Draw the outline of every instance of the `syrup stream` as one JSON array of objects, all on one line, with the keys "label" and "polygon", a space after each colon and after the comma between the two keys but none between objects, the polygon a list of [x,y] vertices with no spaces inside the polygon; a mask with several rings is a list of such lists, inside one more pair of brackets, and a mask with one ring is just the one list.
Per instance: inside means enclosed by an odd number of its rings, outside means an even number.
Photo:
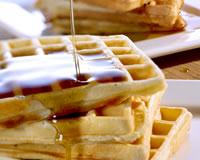
[{"label": "syrup stream", "polygon": [[[76,46],[75,31],[74,15],[74,7],[73,0],[70,0],[70,21],[71,33],[72,39],[73,51],[72,51],[74,63],[75,64],[76,76],[76,80],[79,81],[80,73],[80,68],[78,56],[76,50]],[[66,152],[66,160],[71,160],[71,155],[72,149],[71,151],[72,143],[69,141],[64,141],[63,143],[63,139],[61,140],[63,145],[64,145]],[[63,137],[62,133],[60,134],[59,132],[59,134],[62,135],[62,139]]]},{"label": "syrup stream", "polygon": [[74,15],[74,7],[73,0],[70,0],[70,20],[71,34],[72,38],[73,50],[73,57],[75,65],[77,80],[78,81],[80,74],[80,68],[78,56],[76,52],[76,43],[75,34],[75,30]]}]

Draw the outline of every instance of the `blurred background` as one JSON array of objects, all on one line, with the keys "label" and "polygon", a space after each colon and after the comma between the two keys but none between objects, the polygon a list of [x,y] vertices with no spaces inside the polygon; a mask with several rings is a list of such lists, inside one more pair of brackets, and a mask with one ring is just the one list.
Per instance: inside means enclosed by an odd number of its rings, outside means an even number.
[{"label": "blurred background", "polygon": [[[86,7],[87,12],[92,12],[92,8],[98,11],[98,7],[97,9],[96,6],[85,4],[83,6],[76,2],[75,3],[75,12],[79,14],[75,18],[76,25],[76,29],[77,33],[96,34],[126,34],[135,41],[145,40],[159,37],[176,33],[185,29],[188,31],[194,30],[200,28],[200,9],[198,9],[198,5],[200,7],[200,0],[185,0],[185,4],[182,8],[176,4],[178,7],[171,5],[171,10],[169,14],[163,13],[163,15],[168,15],[163,17],[163,23],[161,19],[151,19],[151,17],[155,15],[148,16],[148,8],[145,10],[143,6],[130,12],[125,11],[122,13],[118,13],[111,9],[111,14],[106,17],[102,14],[97,12],[97,15],[103,17],[97,21],[93,21],[96,20],[91,14],[86,17],[82,18],[82,12],[78,13],[82,8]],[[51,1],[43,0],[0,0],[0,39],[4,39],[16,37],[36,37],[41,35],[62,34],[69,34],[69,18],[67,14],[67,10],[69,11],[67,4],[67,0],[59,0]],[[180,13],[181,8],[182,12],[180,16],[176,15],[170,19],[176,18],[176,24],[175,20],[169,21],[170,26],[165,25],[169,19],[167,16],[171,16],[170,14],[174,12]],[[51,6],[53,2],[58,2],[53,6],[46,9],[49,1]],[[141,16],[140,18],[140,14],[147,14],[143,21]],[[112,16],[116,14],[118,20],[113,20]],[[37,1],[40,3],[36,10],[35,4]],[[52,30],[48,28],[49,23],[52,27]],[[124,17],[124,21],[122,18],[120,21],[120,17]],[[143,45],[139,45],[139,47],[143,48]],[[57,13],[56,10],[60,10],[61,11]],[[12,6],[11,3],[17,4]],[[156,2],[158,0],[151,0]],[[42,15],[46,13],[46,16]],[[177,8],[177,10],[173,9]],[[165,19],[167,20],[165,23]],[[88,5],[89,7],[85,6]]]},{"label": "blurred background", "polygon": [[[124,11],[120,13],[110,8],[103,7],[99,9],[98,6],[91,4],[84,4],[85,0],[82,0],[82,4],[79,4],[79,1],[75,1],[75,24],[77,34],[81,33],[102,35],[109,34],[125,34],[131,38],[139,48],[143,50],[146,54],[152,58],[157,58],[176,53],[181,53],[177,54],[172,57],[167,57],[159,59],[154,59],[160,67],[165,68],[171,67],[168,65],[176,66],[176,64],[184,63],[190,60],[189,62],[198,60],[197,52],[199,52],[200,44],[200,0],[185,0],[183,5],[178,4],[179,0],[161,1],[165,4],[160,5],[158,0],[152,0],[153,4],[144,5],[139,8],[134,9],[130,11]],[[0,39],[4,39],[28,37],[29,38],[47,35],[62,34],[70,34],[69,12],[69,0],[0,0]],[[167,78],[178,78],[199,79],[195,72],[192,76],[188,74],[189,66],[188,69],[182,69],[184,72],[178,70],[174,75],[168,72],[168,68],[166,71]],[[160,6],[164,8],[164,9],[160,9],[163,18],[158,17],[161,15],[155,15],[155,19],[147,14],[156,14],[155,9]],[[39,2],[39,6],[35,7],[35,2]],[[168,22],[169,26],[166,25],[165,20]],[[166,15],[165,10],[170,13]],[[98,16],[94,16],[95,11]],[[180,57],[178,62],[176,57]],[[194,60],[190,58],[194,56]],[[166,9],[167,8],[171,8],[171,10]],[[192,51],[191,49],[197,49]],[[84,14],[88,12],[89,14]],[[166,61],[167,58],[170,59]]]},{"label": "blurred background", "polygon": [[43,30],[45,29],[44,18],[41,13],[35,10],[34,6],[35,0],[0,0],[0,39],[7,39],[19,37],[31,37],[40,36]]},{"label": "blurred background", "polygon": [[34,4],[36,0],[0,0],[0,2],[11,2],[16,3],[27,9],[32,9],[33,8],[33,4]]}]

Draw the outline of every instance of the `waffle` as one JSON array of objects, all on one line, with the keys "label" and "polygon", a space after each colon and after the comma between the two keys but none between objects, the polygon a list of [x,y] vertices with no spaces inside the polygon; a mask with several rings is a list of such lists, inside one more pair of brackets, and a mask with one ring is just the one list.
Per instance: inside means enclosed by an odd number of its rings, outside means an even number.
[{"label": "waffle", "polygon": [[[116,1],[110,0],[109,1],[103,0],[78,0],[75,2],[82,2],[95,5],[96,6],[101,6],[105,8],[111,9],[119,12],[123,12],[132,10],[136,8],[138,8],[144,5],[145,4],[149,3],[149,2],[153,0],[114,0]],[[46,2],[42,0],[38,0],[36,6],[41,6],[46,5]],[[62,0],[62,4],[63,3],[67,1],[70,1],[68,0]],[[54,3],[51,4],[54,5]]]},{"label": "waffle", "polygon": [[[153,127],[150,144],[151,144],[150,157],[149,159],[154,160],[168,160],[171,155],[176,151],[181,144],[185,138],[190,127],[190,122],[192,117],[190,112],[183,108],[177,108],[161,107],[161,118],[154,121]],[[136,142],[132,144],[109,144],[111,145],[103,144],[83,144],[79,146],[74,146],[74,157],[80,159],[106,159],[133,160],[147,159],[145,155],[147,152],[144,151],[145,139],[144,137],[143,141]],[[79,154],[78,151],[83,151]],[[72,155],[73,157],[73,152]]]},{"label": "waffle", "polygon": [[18,160],[18,159],[7,157],[0,157],[1,160]]},{"label": "waffle", "polygon": [[191,113],[189,112],[184,108],[176,107],[172,107],[174,108],[163,106],[165,107],[161,107],[160,112],[161,119],[158,119],[154,121],[153,129],[151,139],[151,146],[150,159],[153,160],[157,160],[161,159],[164,160],[168,160],[171,156],[174,152],[175,153],[184,141],[187,135],[189,130],[192,117]]},{"label": "waffle", "polygon": [[101,6],[109,9],[115,10],[120,12],[124,12],[132,10],[140,7],[146,4],[147,4],[153,0],[124,0],[126,1],[122,0],[114,0],[116,1],[108,0],[110,1],[102,0],[78,0],[85,3],[92,4],[97,6]]},{"label": "waffle", "polygon": [[[110,22],[115,23],[119,23],[125,25],[136,25],[136,26],[144,24],[155,25],[159,25],[157,26],[168,28],[172,28],[176,22],[178,18],[180,11],[181,8],[183,4],[183,0],[155,0],[137,9],[127,12],[117,12],[113,10],[107,9],[89,4],[88,4],[77,2],[74,3],[75,17],[76,21],[83,20],[92,20]],[[55,5],[53,0],[44,0],[36,6],[44,13],[49,21],[54,21],[57,19],[64,19],[62,18],[68,19],[70,18],[69,5],[66,0],[60,0]],[[143,31],[143,29],[140,30]],[[131,29],[130,32],[132,31]]]},{"label": "waffle", "polygon": [[[76,25],[76,31],[81,34],[87,34],[88,32],[92,34],[105,34],[103,35],[110,34],[130,33],[138,33],[145,32],[143,33],[156,32],[176,31],[178,31],[183,30],[186,24],[184,20],[183,20],[181,16],[179,16],[176,22],[173,26],[169,27],[162,27],[158,25],[152,24],[128,24],[130,25],[120,23],[116,23],[105,21],[94,20],[82,19],[77,19],[75,23]],[[70,22],[65,19],[56,19],[52,21],[53,29],[52,27],[53,32],[60,34],[66,34],[70,33]]]},{"label": "waffle", "polygon": [[110,0],[109,1],[103,0],[78,0],[78,1],[86,3],[91,4],[98,6],[102,6],[102,7],[114,10],[120,12],[124,12],[132,10],[140,7],[146,4],[147,4],[153,0],[114,0],[116,1]]},{"label": "waffle", "polygon": [[14,40],[0,42],[1,50],[3,58],[0,62],[1,66],[0,73],[1,80],[0,81],[0,116],[1,128],[10,128],[25,121],[30,121],[71,114],[75,112],[85,112],[95,108],[101,107],[110,104],[116,104],[121,102],[133,95],[150,95],[165,88],[165,83],[163,74],[153,62],[146,56],[126,37],[121,35],[117,36],[99,37],[86,35],[76,37],[76,47],[81,67],[81,75],[79,81],[76,80],[74,64],[72,58],[72,44],[69,37],[65,36],[49,37],[43,37],[38,39]]},{"label": "waffle", "polygon": [[[192,116],[185,108],[181,108],[165,107],[166,106],[160,108],[160,119],[154,120],[153,128],[151,138],[149,139],[145,136],[143,140],[137,141],[133,143],[129,144],[109,143],[105,144],[101,143],[77,143],[72,145],[71,153],[72,159],[82,159],[93,160],[91,159],[99,160],[103,159],[132,160],[142,160],[148,159],[148,155],[149,151],[147,146],[150,142],[151,147],[149,160],[165,160],[169,159],[172,154],[176,151],[181,144],[185,138],[189,129]],[[58,145],[52,145],[24,144],[19,145],[0,145],[0,155],[21,158],[31,158],[36,159],[34,158],[42,157],[39,159],[45,159],[52,160],[50,159],[59,160],[64,160],[66,149]],[[151,132],[147,132],[148,135]],[[147,139],[147,141],[144,140]]]},{"label": "waffle", "polygon": [[[136,140],[145,134],[146,131],[150,131],[153,120],[152,116],[159,103],[162,94],[162,93],[158,93],[150,98],[133,98],[121,104],[112,106],[107,106],[103,108],[89,111],[85,116],[71,117],[49,121],[42,121],[30,123],[23,124],[17,127],[8,129],[4,129],[0,134],[0,138],[1,144],[8,144],[12,143],[16,144],[27,143],[40,143],[49,144],[53,143],[61,138],[65,141],[65,140],[75,142],[73,141],[98,142],[106,142],[104,143],[112,142],[129,143]],[[17,138],[20,136],[22,138]],[[23,131],[26,130],[26,132]]]},{"label": "waffle", "polygon": [[[5,130],[0,134],[0,155],[9,156],[18,158],[31,159],[38,159],[40,156],[40,159],[66,159],[66,151],[68,154],[71,150],[66,147],[68,149],[63,149],[63,143],[61,146],[55,139],[62,131],[62,143],[64,142],[71,143],[72,148],[75,148],[75,153],[78,153],[79,148],[86,143],[93,144],[99,143],[100,136],[90,135],[90,143],[87,135],[87,141],[82,137],[81,141],[71,141],[69,137],[66,137],[66,135],[73,135],[80,131],[74,129],[77,125],[77,120],[79,125],[78,127],[82,129],[83,123],[83,119],[77,118],[75,119],[62,119],[57,121],[56,130],[61,132],[54,134],[51,129],[55,127],[51,122],[44,121],[42,122],[36,122],[31,124],[23,125],[19,127],[11,129]],[[151,97],[133,98],[132,101],[133,101],[131,110],[134,115],[134,120],[135,127],[135,131],[133,135],[143,134],[144,140],[140,138],[144,145],[138,147],[136,146],[132,149],[134,153],[138,150],[141,154],[145,152],[144,156],[147,158],[149,150],[150,133],[151,131],[153,120],[153,116],[158,108],[158,104],[160,97],[163,94],[159,93]],[[119,135],[115,135],[119,130],[123,130],[126,126],[126,125],[121,126],[120,123],[115,124],[117,116],[124,110],[124,106],[120,106],[108,107],[108,106],[103,109],[99,110],[91,111],[87,115],[92,123],[97,123],[93,126],[87,124],[87,129],[90,129],[92,126],[92,131],[98,129],[98,131],[104,127],[107,129],[107,133],[110,131],[109,137],[113,136],[113,140],[120,141],[120,143],[129,143],[124,141],[124,137],[120,137]],[[101,114],[101,124],[107,126],[100,126],[96,121],[94,113],[105,113],[103,118]],[[110,145],[111,141],[110,142],[107,136],[101,131],[101,141],[104,136],[106,138],[104,143]],[[74,126],[74,128],[66,128],[70,124]],[[108,117],[109,114],[114,117],[109,117],[112,121],[108,121]],[[144,111],[147,115],[148,110],[148,117],[144,117]],[[107,123],[102,123],[107,120],[109,127]],[[8,151],[11,149],[10,156]],[[117,130],[112,130],[117,127],[118,126]],[[62,124],[62,126],[58,124]]]}]

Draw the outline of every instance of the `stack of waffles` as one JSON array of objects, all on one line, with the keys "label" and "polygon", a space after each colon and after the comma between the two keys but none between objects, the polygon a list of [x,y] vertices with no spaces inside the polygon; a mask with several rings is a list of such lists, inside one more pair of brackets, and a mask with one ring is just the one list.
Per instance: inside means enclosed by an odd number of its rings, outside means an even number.
[{"label": "stack of waffles", "polygon": [[1,159],[15,160],[26,159],[51,160],[146,160],[167,160],[178,148],[183,140],[186,136],[190,125],[191,115],[185,108],[160,107],[159,103],[166,86],[164,76],[157,66],[125,36],[121,35],[117,36],[108,36],[102,37],[85,35],[75,37],[75,46],[80,65],[80,73],[77,77],[73,61],[73,49],[72,38],[69,36],[62,36],[44,37],[32,39],[23,39],[3,41],[0,42],[0,144],[0,153]]},{"label": "stack of waffles", "polygon": [[[133,33],[143,32],[142,33],[166,31],[178,31],[183,30],[186,24],[180,14],[180,11],[183,4],[183,0],[77,0],[74,2],[75,20],[76,32],[80,34],[110,34]],[[46,17],[48,23],[49,21],[52,25],[53,30],[57,33],[70,33],[70,0],[56,0],[56,4],[54,0],[37,0],[36,7],[42,11]]]}]

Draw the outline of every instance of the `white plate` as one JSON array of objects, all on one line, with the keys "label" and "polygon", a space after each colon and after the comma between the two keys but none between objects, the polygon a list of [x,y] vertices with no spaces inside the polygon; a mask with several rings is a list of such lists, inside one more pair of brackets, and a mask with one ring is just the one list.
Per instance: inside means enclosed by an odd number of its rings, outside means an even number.
[{"label": "white plate", "polygon": [[168,86],[166,93],[165,93],[161,103],[167,105],[172,106],[191,107],[200,107],[200,80],[167,80]]},{"label": "white plate", "polygon": [[190,132],[188,137],[183,143],[183,144],[176,154],[172,157],[172,160],[199,160],[200,158],[200,107],[200,80],[193,81],[187,80],[168,80],[168,88],[164,96],[162,101],[162,105],[177,106],[185,107],[192,112],[193,116],[192,124]]},{"label": "white plate", "polygon": [[172,158],[172,160],[199,160],[200,158],[200,108],[197,108],[196,113],[192,112],[194,117],[193,118],[191,128],[189,132],[189,133],[188,137],[187,137],[178,151]]},{"label": "white plate", "polygon": [[136,42],[136,45],[146,53],[149,57],[154,58],[166,55],[172,54],[178,52],[184,51],[197,48],[200,48],[200,29],[195,30],[190,32],[187,32],[187,31],[171,35],[153,39]]},{"label": "white plate", "polygon": [[[140,41],[136,42],[136,45],[152,58],[153,58],[170,54],[174,53],[188,50],[198,48],[200,48],[200,4],[199,6],[200,1],[198,0],[186,0],[186,3],[184,7],[184,11],[182,12],[183,16],[186,21],[188,25],[185,31],[178,33],[171,34],[167,35],[157,38],[145,40]],[[193,4],[197,3],[196,4],[196,5]]]}]

